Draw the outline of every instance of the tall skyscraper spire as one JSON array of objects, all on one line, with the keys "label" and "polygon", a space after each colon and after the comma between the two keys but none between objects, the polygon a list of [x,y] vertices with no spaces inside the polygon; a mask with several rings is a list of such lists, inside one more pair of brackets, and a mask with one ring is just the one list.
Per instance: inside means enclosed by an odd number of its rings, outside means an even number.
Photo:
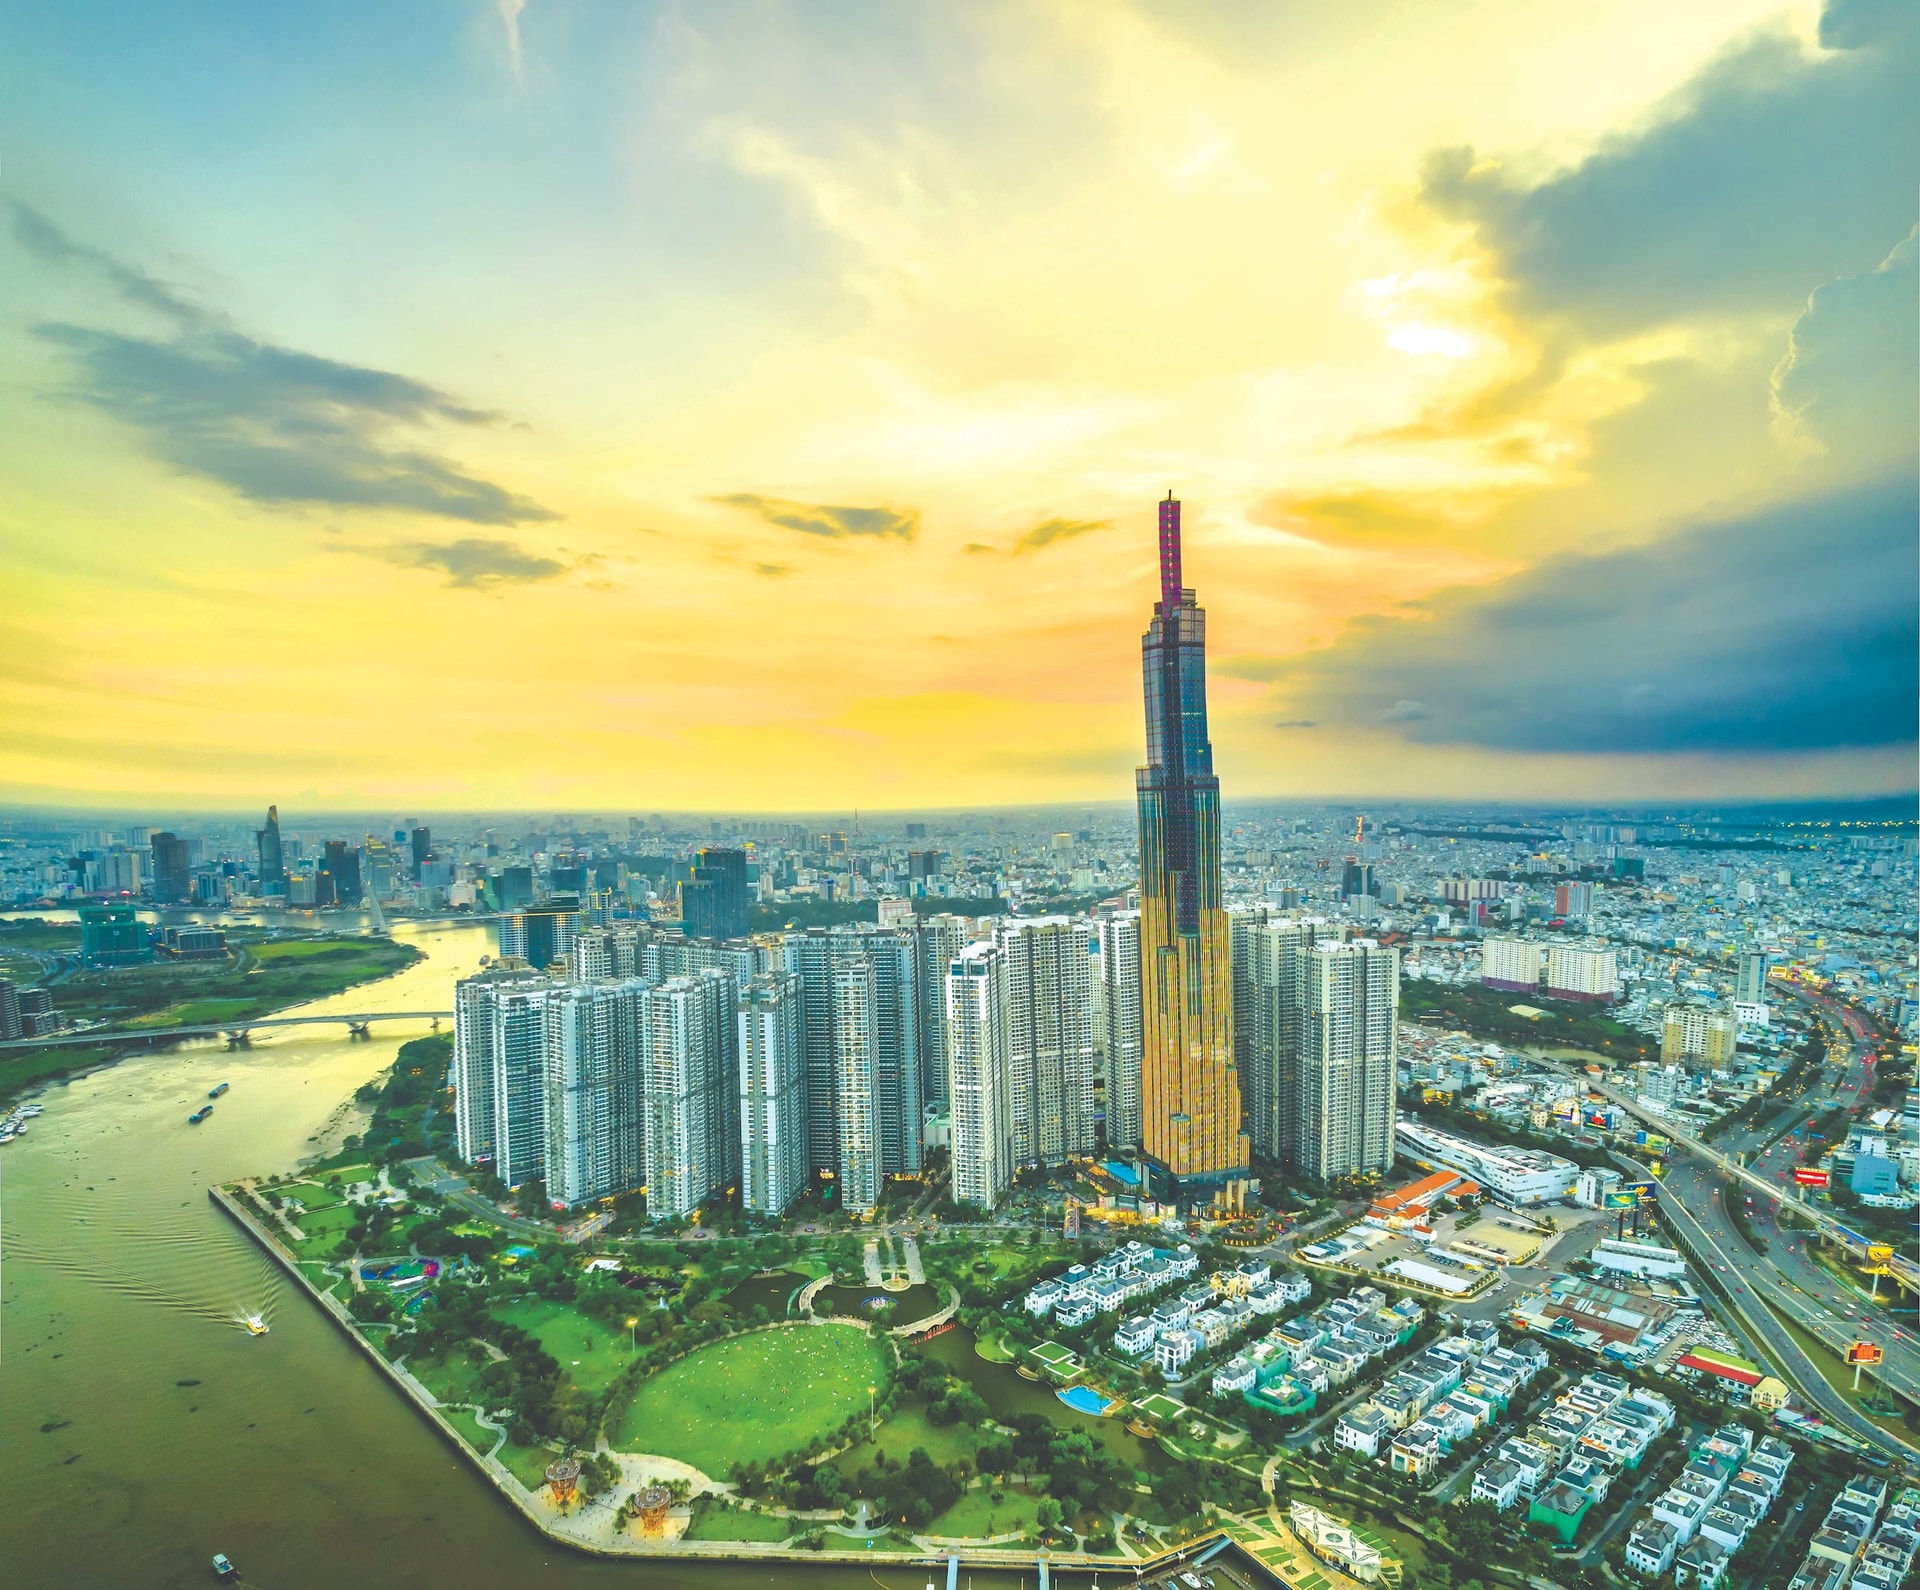
[{"label": "tall skyscraper spire", "polygon": [[1140,950],[1143,1038],[1140,1129],[1144,1154],[1156,1170],[1160,1193],[1184,1200],[1245,1175],[1250,1156],[1233,1053],[1229,927],[1222,897],[1219,784],[1213,770],[1207,721],[1204,612],[1181,582],[1180,503],[1170,495],[1159,506],[1160,598],[1142,643],[1147,759],[1136,775],[1140,833],[1141,893]]}]

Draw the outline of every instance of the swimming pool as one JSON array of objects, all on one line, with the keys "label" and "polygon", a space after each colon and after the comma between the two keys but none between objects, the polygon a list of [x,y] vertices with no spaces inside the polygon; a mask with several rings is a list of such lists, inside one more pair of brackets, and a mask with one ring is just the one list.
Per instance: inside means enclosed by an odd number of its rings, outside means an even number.
[{"label": "swimming pool", "polygon": [[1080,1385],[1057,1391],[1056,1396],[1064,1403],[1077,1411],[1095,1416],[1104,1416],[1114,1405],[1113,1400],[1102,1397],[1090,1387]]}]

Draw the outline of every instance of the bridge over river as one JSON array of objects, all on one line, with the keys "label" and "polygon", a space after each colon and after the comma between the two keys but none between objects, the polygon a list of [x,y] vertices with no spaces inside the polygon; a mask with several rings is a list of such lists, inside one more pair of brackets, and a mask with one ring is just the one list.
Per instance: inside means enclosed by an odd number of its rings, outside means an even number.
[{"label": "bridge over river", "polygon": [[346,1025],[350,1032],[363,1037],[375,1021],[434,1021],[452,1020],[452,1010],[426,1010],[357,1012],[268,1017],[222,1023],[150,1027],[99,1028],[0,1043],[0,1052],[55,1046],[113,1044],[196,1037],[224,1037],[231,1043],[245,1043],[253,1030],[322,1025]]}]

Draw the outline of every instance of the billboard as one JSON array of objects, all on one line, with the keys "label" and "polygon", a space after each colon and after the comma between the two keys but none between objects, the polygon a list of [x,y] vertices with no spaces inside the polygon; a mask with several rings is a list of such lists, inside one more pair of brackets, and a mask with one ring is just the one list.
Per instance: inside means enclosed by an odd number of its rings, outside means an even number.
[{"label": "billboard", "polygon": [[1590,1127],[1602,1129],[1609,1129],[1612,1124],[1612,1118],[1610,1112],[1589,1110],[1584,1113],[1584,1124]]},{"label": "billboard", "polygon": [[1605,1195],[1603,1207],[1609,1209],[1629,1209],[1637,1207],[1641,1200],[1637,1189],[1629,1186],[1609,1190]]},{"label": "billboard", "polygon": [[1855,1341],[1849,1348],[1847,1354],[1847,1363],[1852,1366],[1872,1366],[1882,1362],[1884,1355],[1882,1350],[1878,1345],[1865,1341]]},{"label": "billboard", "polygon": [[1890,1245],[1877,1244],[1867,1247],[1866,1256],[1869,1263],[1878,1265],[1885,1264],[1893,1255],[1893,1249]]},{"label": "billboard", "polygon": [[1793,1173],[1795,1182],[1801,1186],[1825,1188],[1830,1184],[1829,1172],[1825,1170],[1798,1166]]},{"label": "billboard", "polygon": [[1636,1133],[1635,1141],[1637,1146],[1641,1146],[1656,1154],[1665,1152],[1670,1146],[1670,1141],[1664,1136],[1642,1130]]}]

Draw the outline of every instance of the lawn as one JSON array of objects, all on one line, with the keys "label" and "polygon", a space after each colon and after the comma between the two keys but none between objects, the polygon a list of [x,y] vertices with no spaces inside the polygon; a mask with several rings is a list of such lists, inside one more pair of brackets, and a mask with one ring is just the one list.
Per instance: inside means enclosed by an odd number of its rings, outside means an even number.
[{"label": "lawn", "polygon": [[480,1384],[481,1365],[468,1357],[465,1349],[448,1354],[425,1357],[409,1356],[405,1366],[410,1373],[431,1391],[436,1399],[444,1403],[477,1402],[487,1405],[490,1401]]},{"label": "lawn", "polygon": [[923,1533],[934,1536],[979,1539],[995,1535],[1024,1531],[1034,1526],[1038,1499],[1023,1489],[1015,1487],[1000,1488],[1002,1499],[998,1504],[991,1500],[995,1490],[983,1485],[966,1492],[947,1510],[932,1520]]},{"label": "lawn", "polygon": [[797,1527],[794,1521],[703,1501],[693,1511],[688,1531],[683,1538],[690,1541],[744,1541],[777,1543],[788,1538]]},{"label": "lawn", "polygon": [[342,1202],[292,1218],[305,1239],[292,1245],[300,1258],[321,1258],[333,1256],[340,1250],[346,1229],[352,1224],[359,1212]]},{"label": "lawn", "polygon": [[262,962],[292,959],[304,959],[332,955],[355,948],[353,942],[332,940],[285,940],[259,943],[249,946],[255,959]]},{"label": "lawn", "polygon": [[450,1408],[441,1410],[443,1415],[469,1445],[482,1454],[489,1452],[498,1438],[497,1432],[481,1426],[473,1414],[465,1409]]},{"label": "lawn", "polygon": [[523,1447],[508,1440],[495,1455],[528,1490],[536,1490],[545,1483],[545,1469],[561,1455],[557,1449],[549,1446]]},{"label": "lawn", "polygon": [[562,1303],[533,1298],[523,1298],[492,1310],[493,1317],[528,1331],[559,1363],[565,1378],[589,1393],[602,1393],[632,1360],[631,1340],[625,1328],[615,1329]]},{"label": "lawn", "polygon": [[201,998],[173,1004],[155,1012],[133,1018],[125,1024],[130,1028],[162,1028],[180,1025],[210,1025],[255,1014],[256,1001],[250,998],[230,997],[226,998]]},{"label": "lawn", "polygon": [[881,1363],[879,1346],[863,1331],[837,1326],[792,1326],[759,1332],[702,1348],[644,1380],[621,1414],[611,1443],[623,1451],[671,1456],[717,1477],[739,1462],[776,1457],[828,1433],[867,1405],[869,1386],[877,1384]]},{"label": "lawn", "polygon": [[938,1426],[928,1422],[925,1406],[916,1405],[897,1409],[880,1424],[875,1442],[862,1441],[836,1461],[846,1472],[871,1463],[876,1448],[886,1454],[890,1464],[903,1464],[914,1449],[923,1448],[935,1463],[943,1466],[957,1459],[972,1460],[978,1444],[977,1433],[972,1426],[961,1424]]},{"label": "lawn", "polygon": [[1006,1364],[1016,1362],[1018,1355],[1017,1349],[1008,1346],[1004,1338],[997,1335],[988,1334],[976,1339],[975,1350],[979,1357],[989,1362]]}]

